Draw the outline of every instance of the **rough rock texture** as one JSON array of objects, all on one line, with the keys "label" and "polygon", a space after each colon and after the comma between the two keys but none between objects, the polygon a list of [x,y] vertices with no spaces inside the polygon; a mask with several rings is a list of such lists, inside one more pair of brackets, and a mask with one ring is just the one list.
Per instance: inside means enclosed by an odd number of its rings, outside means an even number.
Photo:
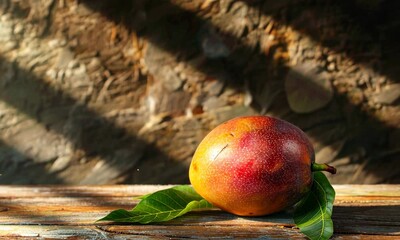
[{"label": "rough rock texture", "polygon": [[267,114],[286,119],[303,129],[311,139],[317,152],[317,161],[330,163],[338,168],[338,174],[330,178],[335,183],[375,183],[400,181],[399,159],[400,155],[399,52],[396,36],[399,20],[398,3],[386,1],[237,1],[230,0],[212,1],[149,1],[32,0],[28,1],[1,0],[0,8],[0,183],[22,184],[51,183],[91,184],[112,183],[186,183],[188,166],[195,148],[208,131],[220,123],[236,116],[256,114]]}]

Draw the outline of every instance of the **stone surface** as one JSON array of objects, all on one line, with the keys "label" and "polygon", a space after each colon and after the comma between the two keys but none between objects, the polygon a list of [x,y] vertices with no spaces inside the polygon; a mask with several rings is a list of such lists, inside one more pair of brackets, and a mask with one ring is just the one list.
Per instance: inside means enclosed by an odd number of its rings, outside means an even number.
[{"label": "stone surface", "polygon": [[339,174],[330,179],[337,183],[375,183],[400,181],[394,170],[383,174],[385,169],[398,169],[399,115],[398,65],[396,30],[397,17],[375,18],[382,15],[394,17],[395,3],[378,4],[366,12],[359,0],[349,5],[334,1],[327,7],[312,1],[288,2],[228,1],[132,1],[127,3],[99,0],[95,4],[90,1],[20,1],[2,0],[0,4],[0,174],[0,184],[86,183],[187,183],[187,169],[196,146],[213,127],[231,118],[243,115],[267,114],[288,120],[305,131],[313,142],[319,161],[337,164]]},{"label": "stone surface", "polygon": [[387,85],[380,93],[374,95],[373,98],[375,101],[375,102],[383,104],[392,104],[399,99],[400,99],[400,84],[389,84],[391,85]]},{"label": "stone surface", "polygon": [[285,80],[285,89],[289,105],[294,112],[301,113],[311,113],[326,106],[332,99],[333,95],[333,91],[329,77],[329,75],[318,69],[318,67],[309,63],[295,65],[289,72]]},{"label": "stone surface", "polygon": [[[122,149],[116,150],[112,157],[110,159],[111,163],[104,160],[98,161],[92,169],[86,175],[79,183],[84,185],[87,184],[94,184],[92,183],[100,184],[104,184],[111,183],[119,177],[128,170],[133,168],[138,162],[141,158],[143,154],[143,150],[136,148],[134,152],[132,149]],[[118,168],[114,168],[115,163],[121,166],[126,171],[122,171]]]},{"label": "stone surface", "polygon": [[315,155],[316,162],[321,163],[330,163],[336,158],[343,147],[343,146],[345,142],[344,140],[340,140],[330,145],[323,147],[323,148],[316,152],[316,157]]},{"label": "stone surface", "polygon": [[214,28],[204,28],[200,33],[200,37],[201,45],[203,52],[203,53],[207,58],[214,59],[228,57],[230,53],[230,51],[228,47],[224,42],[222,38],[216,31]]}]

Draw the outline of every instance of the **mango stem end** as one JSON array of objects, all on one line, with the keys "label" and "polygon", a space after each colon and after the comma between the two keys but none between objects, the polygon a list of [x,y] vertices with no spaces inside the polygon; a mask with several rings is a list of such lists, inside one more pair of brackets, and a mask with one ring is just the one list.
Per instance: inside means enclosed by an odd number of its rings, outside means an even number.
[{"label": "mango stem end", "polygon": [[313,172],[318,171],[326,171],[332,174],[336,174],[336,168],[333,167],[326,164],[323,164],[313,163],[311,167],[311,168]]}]

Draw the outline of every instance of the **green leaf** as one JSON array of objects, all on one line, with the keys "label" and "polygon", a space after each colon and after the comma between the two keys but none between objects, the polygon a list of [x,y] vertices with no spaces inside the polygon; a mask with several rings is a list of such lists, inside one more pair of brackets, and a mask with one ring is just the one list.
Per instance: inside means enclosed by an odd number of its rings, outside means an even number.
[{"label": "green leaf", "polygon": [[97,221],[109,221],[129,223],[138,223],[145,224],[153,222],[159,222],[171,220],[193,210],[199,209],[212,208],[212,205],[195,192],[195,191],[190,185],[181,185],[142,196],[141,200],[135,208],[130,211],[122,209],[113,211],[103,218]]},{"label": "green leaf", "polygon": [[294,223],[300,228],[301,232],[311,239],[313,240],[317,240],[329,239],[333,233],[333,223],[331,218],[332,214],[333,204],[335,196],[335,191],[324,174],[320,172],[314,172],[314,180],[312,188],[308,195],[303,199],[300,202],[296,207],[294,214]]}]

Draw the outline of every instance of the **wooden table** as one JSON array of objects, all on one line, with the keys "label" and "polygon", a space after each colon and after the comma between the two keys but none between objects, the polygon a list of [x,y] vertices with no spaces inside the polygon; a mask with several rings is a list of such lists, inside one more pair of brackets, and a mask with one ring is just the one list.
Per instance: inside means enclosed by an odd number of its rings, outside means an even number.
[{"label": "wooden table", "polygon": [[[304,239],[303,235],[294,226],[289,213],[285,212],[264,217],[257,217],[249,218],[239,217],[217,210],[190,213],[175,220],[161,224],[143,225],[126,225],[94,222],[112,210],[120,208],[131,209],[137,202],[133,197],[165,188],[170,186],[128,185],[119,185],[115,186],[0,186],[0,239],[54,238],[91,239],[150,239],[209,238],[242,238],[249,239],[254,238],[269,239],[273,238],[288,239]],[[335,227],[334,239],[400,239],[400,185],[335,185],[337,196],[335,201],[333,218]]]}]

